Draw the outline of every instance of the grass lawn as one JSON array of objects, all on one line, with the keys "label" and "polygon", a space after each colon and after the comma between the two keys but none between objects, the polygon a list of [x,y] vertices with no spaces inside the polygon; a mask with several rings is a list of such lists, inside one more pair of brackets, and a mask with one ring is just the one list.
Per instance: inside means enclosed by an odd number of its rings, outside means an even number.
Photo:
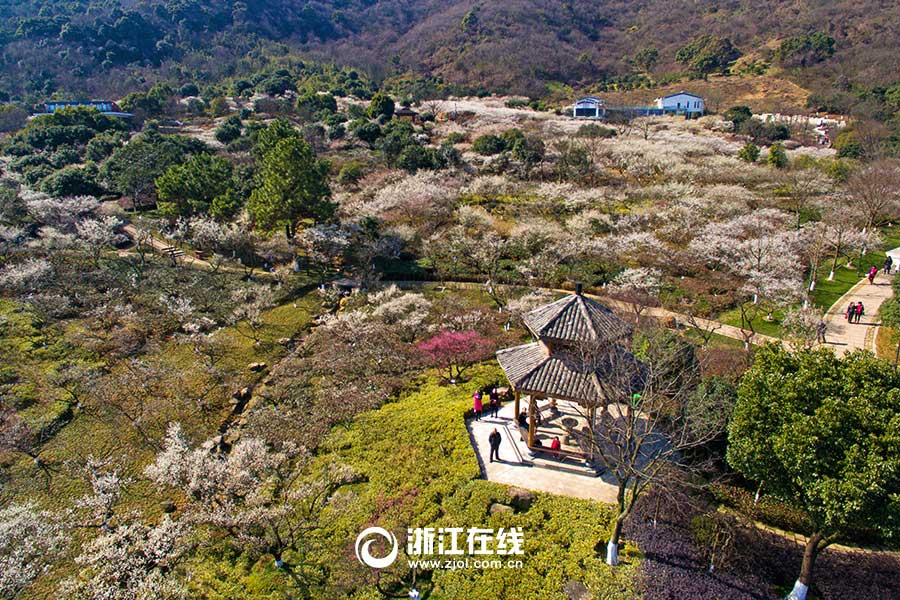
[{"label": "grass lawn", "polygon": [[895,248],[900,246],[900,226],[895,225],[881,229],[884,249],[869,252],[863,256],[858,270],[855,265],[851,268],[846,268],[846,260],[839,260],[833,280],[828,281],[831,265],[831,259],[824,260],[818,271],[815,289],[812,294],[815,305],[822,309],[827,310],[864,277],[869,268],[873,265],[881,269],[886,257],[885,251]]},{"label": "grass lawn", "polygon": [[[784,316],[784,310],[776,310],[773,314],[773,320],[769,321],[761,317],[756,318],[752,323],[755,332],[777,338],[781,336],[781,321]],[[737,327],[741,327],[741,317],[740,308],[737,307],[721,313],[715,318],[720,322]]]},{"label": "grass lawn", "polygon": [[898,342],[900,337],[896,329],[887,327],[878,327],[876,334],[876,353],[878,357],[891,361],[893,363],[896,355]]}]

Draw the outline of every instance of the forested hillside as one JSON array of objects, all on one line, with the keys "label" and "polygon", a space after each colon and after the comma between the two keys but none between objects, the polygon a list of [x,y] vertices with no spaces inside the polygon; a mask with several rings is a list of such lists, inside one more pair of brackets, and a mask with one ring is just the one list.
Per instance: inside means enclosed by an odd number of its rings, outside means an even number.
[{"label": "forested hillside", "polygon": [[160,0],[76,0],[59,2],[0,0],[0,47],[0,95],[30,101],[58,92],[98,96],[123,95],[158,79],[180,83],[210,83],[259,69],[274,57],[300,52],[303,56],[349,64],[369,72],[377,80],[410,73],[462,86],[467,91],[508,91],[543,96],[553,82],[613,89],[652,85],[685,76],[699,77],[727,69],[752,75],[768,71],[781,72],[813,91],[812,103],[830,110],[885,113],[885,90],[896,82],[894,52],[900,40],[900,7],[875,0],[811,2],[654,0],[593,2],[429,0],[238,1]]}]

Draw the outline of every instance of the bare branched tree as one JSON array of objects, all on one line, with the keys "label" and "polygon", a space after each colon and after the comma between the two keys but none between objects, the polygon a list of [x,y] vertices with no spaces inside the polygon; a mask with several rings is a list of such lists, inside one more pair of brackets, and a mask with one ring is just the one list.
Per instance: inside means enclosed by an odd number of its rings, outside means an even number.
[{"label": "bare branched tree", "polygon": [[575,360],[597,381],[602,396],[596,405],[583,409],[588,425],[577,434],[582,448],[603,466],[617,487],[616,516],[607,546],[607,564],[618,564],[618,546],[624,525],[639,498],[651,486],[664,483],[666,471],[678,469],[701,473],[711,468],[711,461],[700,450],[723,434],[731,408],[731,395],[701,384],[701,366],[692,346],[677,336],[659,329],[642,335],[640,359],[618,344],[582,344],[577,348]]}]

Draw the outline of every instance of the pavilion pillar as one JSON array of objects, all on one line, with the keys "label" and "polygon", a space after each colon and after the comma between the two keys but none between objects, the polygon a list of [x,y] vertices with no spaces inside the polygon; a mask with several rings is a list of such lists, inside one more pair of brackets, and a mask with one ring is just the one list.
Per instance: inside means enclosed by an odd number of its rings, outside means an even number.
[{"label": "pavilion pillar", "polygon": [[592,463],[595,455],[595,437],[594,433],[596,424],[596,407],[592,406],[589,411],[589,458]]},{"label": "pavilion pillar", "polygon": [[514,392],[514,411],[513,420],[517,423],[518,416],[520,412],[520,392],[516,389]]},{"label": "pavilion pillar", "polygon": [[536,401],[533,394],[530,398],[528,415],[529,419],[528,438],[528,446],[530,447],[534,446],[536,425],[535,421]]}]

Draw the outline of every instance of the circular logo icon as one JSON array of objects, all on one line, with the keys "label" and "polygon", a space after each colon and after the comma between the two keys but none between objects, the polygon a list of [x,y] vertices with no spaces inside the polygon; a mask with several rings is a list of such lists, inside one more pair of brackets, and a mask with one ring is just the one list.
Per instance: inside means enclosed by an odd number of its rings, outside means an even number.
[{"label": "circular logo icon", "polygon": [[[372,568],[380,569],[388,567],[395,561],[398,554],[398,546],[396,537],[390,532],[383,528],[379,527],[371,527],[362,531],[356,539],[355,548],[356,557],[362,563]],[[385,556],[381,558],[374,557],[371,553],[371,545],[376,542],[379,538],[386,540],[391,548],[390,552]]]}]

